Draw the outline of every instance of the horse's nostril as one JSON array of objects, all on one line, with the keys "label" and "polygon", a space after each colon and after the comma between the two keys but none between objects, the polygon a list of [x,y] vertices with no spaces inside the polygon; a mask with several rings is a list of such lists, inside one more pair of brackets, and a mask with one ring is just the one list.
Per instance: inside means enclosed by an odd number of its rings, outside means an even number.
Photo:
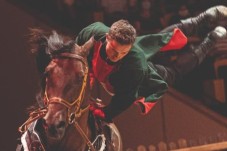
[{"label": "horse's nostril", "polygon": [[62,121],[55,127],[58,128],[64,128],[66,124],[66,123]]},{"label": "horse's nostril", "polygon": [[50,126],[49,129],[49,133],[52,135],[56,135],[57,131],[55,127],[54,126]]}]

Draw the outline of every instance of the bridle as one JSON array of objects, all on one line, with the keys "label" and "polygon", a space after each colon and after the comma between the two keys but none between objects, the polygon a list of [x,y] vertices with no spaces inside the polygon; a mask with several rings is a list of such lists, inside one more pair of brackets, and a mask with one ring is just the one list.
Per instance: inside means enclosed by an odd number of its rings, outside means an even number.
[{"label": "bridle", "polygon": [[66,100],[59,97],[53,97],[49,98],[47,92],[45,88],[45,92],[44,96],[45,104],[47,106],[50,104],[57,103],[61,104],[67,108],[68,110],[68,123],[70,124],[74,123],[76,118],[80,117],[82,113],[84,110],[80,108],[82,102],[84,98],[85,91],[87,83],[88,71],[88,67],[86,59],[85,59],[81,56],[76,54],[70,53],[62,53],[57,57],[64,57],[76,59],[80,60],[85,66],[85,70],[83,79],[82,84],[79,95],[72,103],[69,103],[69,101],[66,101]]},{"label": "bridle", "polygon": [[62,53],[56,56],[57,57],[64,57],[68,58],[77,59],[81,61],[85,66],[85,72],[80,91],[79,96],[71,103],[70,103],[64,99],[59,97],[53,97],[49,98],[47,93],[46,88],[44,93],[45,106],[44,108],[40,108],[34,111],[29,114],[29,118],[23,125],[19,127],[19,131],[23,134],[26,130],[27,131],[29,125],[36,120],[40,118],[45,116],[48,110],[48,105],[50,104],[57,103],[61,104],[67,108],[68,112],[68,124],[74,124],[74,125],[81,135],[86,142],[91,151],[95,151],[95,149],[93,145],[87,136],[81,128],[76,120],[78,118],[82,115],[82,113],[86,111],[89,108],[81,109],[81,104],[84,98],[87,83],[88,75],[88,67],[87,60],[83,57],[77,54],[73,53]]}]

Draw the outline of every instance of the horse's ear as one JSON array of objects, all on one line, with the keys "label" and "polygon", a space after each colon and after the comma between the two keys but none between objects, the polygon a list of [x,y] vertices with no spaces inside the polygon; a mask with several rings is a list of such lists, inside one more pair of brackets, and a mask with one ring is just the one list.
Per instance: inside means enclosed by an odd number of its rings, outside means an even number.
[{"label": "horse's ear", "polygon": [[94,37],[92,37],[82,46],[83,48],[84,54],[87,56],[89,54],[90,50],[94,45],[94,40],[95,42]]},{"label": "horse's ear", "polygon": [[35,53],[37,67],[39,72],[42,73],[44,73],[46,67],[49,63],[51,61],[51,57],[49,53],[47,52],[48,44],[48,38],[46,36],[47,33],[40,29],[34,28],[30,28],[29,41],[31,46],[31,50],[34,54]]},{"label": "horse's ear", "polygon": [[29,41],[31,45],[31,51],[33,52],[37,52],[41,50],[39,49],[45,50],[48,45],[48,38],[44,35],[46,34],[43,30],[36,28],[30,28],[29,30],[30,32],[29,37]]}]

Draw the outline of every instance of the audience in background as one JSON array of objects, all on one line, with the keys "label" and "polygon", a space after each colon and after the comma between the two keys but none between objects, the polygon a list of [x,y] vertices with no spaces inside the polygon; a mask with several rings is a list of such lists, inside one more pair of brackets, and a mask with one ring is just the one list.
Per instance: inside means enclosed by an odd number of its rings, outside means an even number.
[{"label": "audience in background", "polygon": [[176,11],[169,21],[169,25],[177,23],[184,19],[189,18],[191,15],[189,10],[186,4],[182,4],[178,6],[177,5]]},{"label": "audience in background", "polygon": [[162,26],[160,20],[159,14],[155,5],[155,0],[142,0],[139,2],[141,2],[139,6],[140,6],[139,12],[138,16],[139,15],[137,22],[138,27],[137,28],[138,31],[136,31],[140,34],[155,33],[161,30],[162,28]]},{"label": "audience in background", "polygon": [[[180,20],[191,16],[195,16],[202,11],[212,6],[217,5],[227,5],[227,0],[210,0],[208,4],[206,0],[187,0],[183,2],[180,0],[121,0],[58,0],[54,1],[54,0],[49,1],[41,0],[31,4],[36,10],[40,10],[41,14],[45,13],[59,25],[64,27],[67,29],[76,33],[86,26],[94,22],[99,21],[103,22],[107,25],[110,25],[117,20],[122,19],[126,19],[138,30],[138,34],[155,33],[168,26],[169,25],[179,21]],[[30,3],[30,0],[22,0],[26,3]]]},{"label": "audience in background", "polygon": [[103,9],[104,17],[103,23],[104,21],[107,25],[111,25],[114,22],[122,18],[125,18],[126,11],[126,7],[127,1],[125,0],[101,0],[100,3]]},{"label": "audience in background", "polygon": [[136,30],[139,30],[138,20],[139,18],[139,8],[140,10],[139,5],[139,1],[141,0],[127,0],[126,7],[126,19],[134,26]]}]

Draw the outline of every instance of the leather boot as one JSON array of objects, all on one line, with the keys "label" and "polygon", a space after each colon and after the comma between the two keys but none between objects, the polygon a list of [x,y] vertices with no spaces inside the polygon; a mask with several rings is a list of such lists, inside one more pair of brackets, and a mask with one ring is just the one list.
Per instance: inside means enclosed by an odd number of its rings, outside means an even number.
[{"label": "leather boot", "polygon": [[[214,49],[215,44],[217,40],[227,37],[227,33],[225,28],[219,26],[214,29],[214,30],[210,32],[207,36],[202,42],[202,43],[193,49],[184,53],[179,55],[176,60],[168,69],[168,75],[166,79],[164,80],[168,82],[168,84],[173,84],[174,81],[174,84],[176,79],[181,79],[183,75],[185,75],[192,71],[195,67],[201,64],[201,63],[205,58],[209,51],[213,51],[211,50]],[[160,71],[164,71],[163,69]]]},{"label": "leather boot", "polygon": [[210,8],[198,15],[199,16],[189,18],[181,21],[180,27],[179,28],[183,31],[185,35],[190,36],[193,34],[197,33],[201,30],[205,28],[205,29],[209,29],[213,27],[220,26],[222,21],[225,21],[226,23],[227,17],[227,7],[226,7],[222,5],[218,5],[220,6],[215,6]]},{"label": "leather boot", "polygon": [[217,40],[226,38],[227,37],[227,33],[225,28],[220,26],[219,26],[214,29],[214,30],[209,33],[208,33],[207,37],[203,40],[201,44],[199,45],[192,51],[196,56],[198,60],[198,64],[200,64],[204,59],[210,50],[211,52],[213,48],[214,49],[215,44]]}]

